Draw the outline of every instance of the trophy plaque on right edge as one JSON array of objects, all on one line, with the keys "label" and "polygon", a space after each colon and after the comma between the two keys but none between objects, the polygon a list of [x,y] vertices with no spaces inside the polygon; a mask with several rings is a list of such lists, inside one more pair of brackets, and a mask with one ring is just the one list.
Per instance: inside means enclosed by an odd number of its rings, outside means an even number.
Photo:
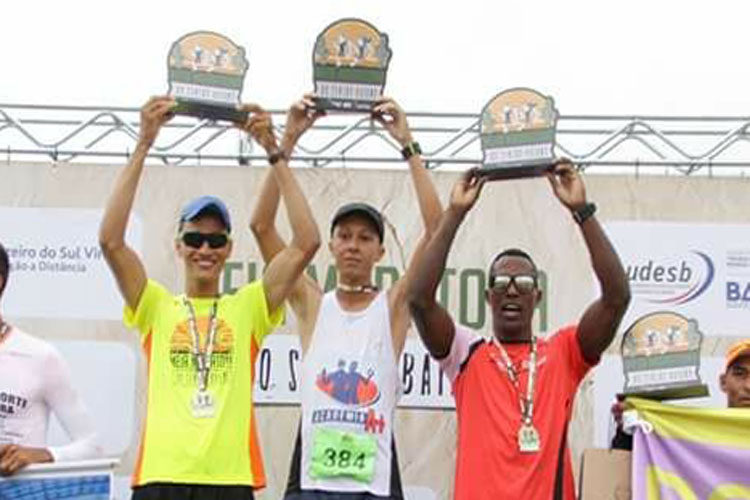
[{"label": "trophy plaque on right edge", "polygon": [[640,317],[630,326],[623,336],[621,350],[625,380],[624,395],[660,400],[671,399],[679,399],[708,396],[708,387],[701,382],[699,371],[700,365],[700,351],[703,335],[698,328],[697,321],[672,312],[656,312]]},{"label": "trophy plaque on right edge", "polygon": [[558,112],[555,108],[553,99],[529,88],[513,88],[500,93],[488,102],[482,110],[480,122],[480,133],[483,156],[482,166],[479,170],[480,174],[486,176],[491,180],[540,176],[551,168],[555,160],[554,152],[556,128]]}]

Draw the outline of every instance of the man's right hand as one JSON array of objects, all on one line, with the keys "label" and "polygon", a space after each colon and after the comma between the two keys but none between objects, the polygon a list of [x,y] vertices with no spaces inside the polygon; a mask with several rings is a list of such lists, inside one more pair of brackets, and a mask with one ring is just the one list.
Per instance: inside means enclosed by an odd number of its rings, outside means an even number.
[{"label": "man's right hand", "polygon": [[172,118],[174,114],[172,110],[175,106],[176,102],[172,97],[166,96],[153,96],[141,109],[141,118],[139,142],[149,147],[154,143],[162,125]]},{"label": "man's right hand", "polygon": [[39,448],[26,447],[15,444],[8,444],[4,445],[0,445],[0,476],[9,476],[14,474],[21,469],[33,463],[48,463],[53,461],[53,457],[47,449]]},{"label": "man's right hand", "polygon": [[460,179],[455,183],[451,193],[450,202],[450,208],[458,211],[463,214],[469,211],[473,206],[478,198],[483,186],[487,179],[479,175],[479,168],[472,168],[464,173]]},{"label": "man's right hand", "polygon": [[281,143],[282,150],[289,156],[300,137],[311,127],[318,118],[325,115],[325,110],[317,109],[314,100],[315,96],[312,94],[305,94],[301,99],[293,103],[288,112],[286,122],[284,134]]}]

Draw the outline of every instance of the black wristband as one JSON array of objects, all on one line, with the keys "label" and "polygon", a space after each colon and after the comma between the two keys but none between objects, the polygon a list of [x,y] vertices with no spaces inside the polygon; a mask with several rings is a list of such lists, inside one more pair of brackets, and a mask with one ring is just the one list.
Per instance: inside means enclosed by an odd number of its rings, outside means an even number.
[{"label": "black wristband", "polygon": [[422,154],[421,148],[418,142],[412,141],[404,146],[401,152],[403,159],[407,160],[411,157],[416,154]]},{"label": "black wristband", "polygon": [[586,203],[583,207],[573,212],[572,211],[572,216],[575,221],[580,225],[582,224],[596,212],[597,208],[594,203]]},{"label": "black wristband", "polygon": [[281,159],[286,157],[286,156],[283,150],[280,149],[273,153],[268,156],[268,160],[271,165],[273,165],[279,161]]}]

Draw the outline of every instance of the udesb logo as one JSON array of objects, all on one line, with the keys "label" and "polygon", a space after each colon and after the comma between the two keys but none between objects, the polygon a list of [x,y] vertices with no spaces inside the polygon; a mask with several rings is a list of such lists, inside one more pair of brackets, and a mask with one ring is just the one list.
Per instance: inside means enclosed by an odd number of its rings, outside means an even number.
[{"label": "udesb logo", "polygon": [[698,298],[708,290],[714,280],[715,274],[715,266],[711,258],[704,252],[693,250],[681,258],[678,256],[661,259],[650,258],[647,260],[626,265],[626,271],[633,295],[649,303],[672,306],[685,304]]}]

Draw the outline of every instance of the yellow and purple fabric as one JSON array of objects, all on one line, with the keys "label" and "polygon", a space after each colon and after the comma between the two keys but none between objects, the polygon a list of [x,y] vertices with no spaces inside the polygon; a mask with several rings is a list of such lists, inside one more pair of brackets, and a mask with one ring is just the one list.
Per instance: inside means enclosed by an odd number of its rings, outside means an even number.
[{"label": "yellow and purple fabric", "polygon": [[729,408],[725,409],[708,409],[668,405],[649,400],[628,398],[628,407],[637,410],[639,419],[648,423],[635,430],[632,464],[632,491],[634,500],[750,500],[750,409]]}]

